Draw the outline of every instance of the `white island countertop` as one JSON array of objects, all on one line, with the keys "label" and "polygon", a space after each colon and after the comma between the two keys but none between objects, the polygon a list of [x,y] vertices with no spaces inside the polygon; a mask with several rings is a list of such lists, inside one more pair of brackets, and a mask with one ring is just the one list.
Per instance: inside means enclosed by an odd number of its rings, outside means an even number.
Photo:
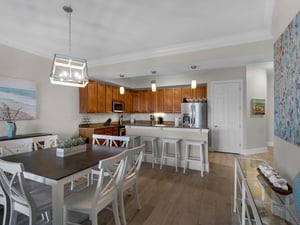
[{"label": "white island countertop", "polygon": [[[126,127],[126,135],[145,136],[155,136],[159,138],[166,137],[178,138],[182,140],[181,143],[181,166],[183,166],[183,160],[185,145],[184,140],[191,139],[204,141],[204,167],[206,172],[209,172],[208,149],[208,139],[209,129],[192,128],[180,126],[175,128],[173,124],[157,125],[153,125],[152,127],[150,122],[147,123],[127,124]],[[200,170],[199,169],[198,165],[191,163],[189,166],[190,169]],[[158,147],[158,156],[160,156],[161,148],[161,144],[159,140]],[[199,152],[195,147],[194,149],[192,149],[195,155]],[[172,165],[172,162],[167,162],[168,165]],[[160,161],[158,157],[157,161]]]}]

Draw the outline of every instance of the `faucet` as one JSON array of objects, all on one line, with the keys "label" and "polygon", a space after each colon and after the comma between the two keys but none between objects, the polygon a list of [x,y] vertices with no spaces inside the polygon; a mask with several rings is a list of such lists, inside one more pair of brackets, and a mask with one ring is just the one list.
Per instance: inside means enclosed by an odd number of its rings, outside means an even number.
[{"label": "faucet", "polygon": [[123,113],[121,113],[119,117],[119,125],[122,125],[123,121]]}]

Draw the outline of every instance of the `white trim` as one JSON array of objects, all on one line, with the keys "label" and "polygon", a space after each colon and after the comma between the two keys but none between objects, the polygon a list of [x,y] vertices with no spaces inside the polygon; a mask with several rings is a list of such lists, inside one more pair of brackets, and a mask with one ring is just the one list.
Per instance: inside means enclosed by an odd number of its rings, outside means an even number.
[{"label": "white trim", "polygon": [[268,152],[268,148],[266,147],[262,147],[258,148],[246,149],[242,150],[241,154],[244,155],[250,155],[255,154],[264,153]]},{"label": "white trim", "polygon": [[124,62],[141,60],[145,59],[165,56],[190,52],[194,52],[202,50],[211,49],[242,44],[250,43],[260,41],[271,40],[273,37],[270,31],[266,30],[255,30],[257,31],[241,33],[236,35],[226,36],[215,38],[194,42],[189,42],[176,45],[168,46],[161,48],[153,49],[140,52],[136,52],[131,54],[126,54],[113,56],[100,59],[89,59],[89,65],[93,67],[98,66],[120,63]]},{"label": "white trim", "polygon": [[272,147],[274,146],[274,142],[272,141],[268,141],[267,144],[267,146]]}]

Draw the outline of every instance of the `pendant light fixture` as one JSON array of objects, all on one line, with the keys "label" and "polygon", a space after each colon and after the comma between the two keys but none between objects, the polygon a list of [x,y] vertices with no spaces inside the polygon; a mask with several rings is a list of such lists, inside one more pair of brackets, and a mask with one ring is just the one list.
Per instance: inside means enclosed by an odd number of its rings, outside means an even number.
[{"label": "pendant light fixture", "polygon": [[55,54],[54,56],[50,78],[51,83],[54,84],[79,87],[84,87],[88,84],[87,61],[86,59],[82,59],[71,56],[71,14],[74,10],[69,6],[63,6],[64,11],[69,14],[69,55]]},{"label": "pendant light fixture", "polygon": [[197,81],[196,80],[192,80],[191,83],[191,87],[192,89],[196,89],[197,83],[196,84]]},{"label": "pendant light fixture", "polygon": [[[124,86],[120,86],[120,87],[119,91],[121,95],[124,95],[125,91],[125,90]],[[121,73],[120,78],[124,78],[126,76],[122,74]]]},{"label": "pendant light fixture", "polygon": [[[197,81],[196,80],[192,80],[191,83],[191,87],[192,89],[196,89],[197,83]],[[191,68],[193,70],[194,70],[198,67],[196,65],[192,65]]]},{"label": "pendant light fixture", "polygon": [[[152,92],[156,92],[156,81],[155,80],[151,80],[151,88]],[[156,73],[156,71],[151,71],[152,75],[155,75]]]}]

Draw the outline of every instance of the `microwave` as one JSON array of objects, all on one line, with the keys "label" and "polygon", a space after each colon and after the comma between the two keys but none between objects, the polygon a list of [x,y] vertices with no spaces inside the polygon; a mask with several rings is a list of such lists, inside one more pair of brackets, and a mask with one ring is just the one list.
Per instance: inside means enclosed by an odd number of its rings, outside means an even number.
[{"label": "microwave", "polygon": [[118,113],[123,113],[125,110],[125,106],[123,102],[113,101],[112,104],[112,111]]}]

